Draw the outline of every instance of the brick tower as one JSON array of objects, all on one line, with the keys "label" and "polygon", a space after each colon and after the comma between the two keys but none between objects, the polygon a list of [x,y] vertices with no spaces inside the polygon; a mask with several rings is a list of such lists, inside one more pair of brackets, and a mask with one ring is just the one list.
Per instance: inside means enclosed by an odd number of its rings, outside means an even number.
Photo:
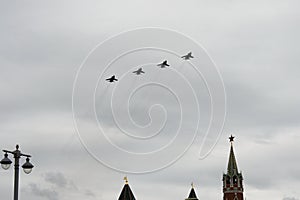
[{"label": "brick tower", "polygon": [[223,174],[223,200],[244,200],[243,193],[244,190],[243,185],[243,178],[242,173],[238,171],[237,163],[235,158],[233,146],[234,137],[232,135],[229,137],[230,143],[230,150],[228,163],[227,172],[226,174]]}]

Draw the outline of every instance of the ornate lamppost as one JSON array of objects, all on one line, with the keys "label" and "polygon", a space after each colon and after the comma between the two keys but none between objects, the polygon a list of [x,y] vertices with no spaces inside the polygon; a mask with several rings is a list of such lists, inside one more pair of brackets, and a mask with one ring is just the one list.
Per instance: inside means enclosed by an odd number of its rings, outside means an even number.
[{"label": "ornate lamppost", "polygon": [[26,157],[26,161],[22,166],[23,169],[26,174],[29,174],[34,166],[30,163],[30,159],[31,155],[21,153],[21,152],[19,149],[19,145],[16,145],[16,149],[14,151],[4,150],[2,151],[6,154],[4,154],[4,158],[0,161],[2,168],[6,170],[9,169],[10,166],[12,162],[8,157],[8,154],[12,154],[14,159],[15,172],[14,175],[14,200],[18,200],[18,196],[19,178],[19,163],[21,156]]}]

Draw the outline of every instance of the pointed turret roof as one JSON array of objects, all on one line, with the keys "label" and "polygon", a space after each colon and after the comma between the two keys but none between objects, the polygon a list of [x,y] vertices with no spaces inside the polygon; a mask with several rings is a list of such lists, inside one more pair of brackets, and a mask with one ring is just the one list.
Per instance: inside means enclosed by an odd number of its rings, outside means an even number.
[{"label": "pointed turret roof", "polygon": [[125,183],[125,184],[118,199],[119,200],[135,200],[135,198],[133,192],[132,192],[128,183],[127,177],[124,177]]},{"label": "pointed turret roof", "polygon": [[230,150],[228,165],[227,170],[227,174],[230,175],[236,174],[238,173],[238,169],[236,160],[233,148],[233,144],[234,136],[230,135],[232,136],[229,137],[231,145]]},{"label": "pointed turret roof", "polygon": [[194,189],[193,182],[192,185],[191,183],[192,187],[188,197],[186,200],[198,200],[196,193]]}]

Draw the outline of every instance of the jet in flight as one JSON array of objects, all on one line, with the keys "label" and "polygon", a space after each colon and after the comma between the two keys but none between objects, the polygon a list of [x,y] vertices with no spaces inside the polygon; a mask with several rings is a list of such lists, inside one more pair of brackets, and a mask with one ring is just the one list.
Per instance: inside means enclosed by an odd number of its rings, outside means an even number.
[{"label": "jet in flight", "polygon": [[135,73],[137,75],[139,75],[143,73],[146,73],[141,69],[143,68],[139,68],[138,70],[132,72]]},{"label": "jet in flight", "polygon": [[162,67],[160,68],[165,68],[166,66],[170,66],[167,62],[167,60],[164,60],[163,62],[157,65],[158,66]]},{"label": "jet in flight", "polygon": [[115,78],[115,75],[111,76],[111,77],[106,79],[106,81],[111,82],[117,81],[119,80]]},{"label": "jet in flight", "polygon": [[189,52],[188,54],[181,57],[182,58],[185,60],[188,60],[195,57],[192,56],[192,52]]}]

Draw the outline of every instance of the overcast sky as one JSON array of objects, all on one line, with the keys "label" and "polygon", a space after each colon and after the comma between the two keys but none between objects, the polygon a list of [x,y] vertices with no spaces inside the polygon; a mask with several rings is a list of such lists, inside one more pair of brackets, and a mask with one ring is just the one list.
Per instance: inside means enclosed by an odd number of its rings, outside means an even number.
[{"label": "overcast sky", "polygon": [[[186,199],[193,181],[199,199],[222,199],[222,173],[226,171],[229,149],[228,135],[236,135],[234,146],[239,169],[243,174],[246,200],[300,200],[300,146],[300,95],[298,90],[300,70],[299,47],[300,43],[299,10],[300,3],[296,0],[259,0],[246,1],[224,0],[199,1],[194,0],[180,1],[44,1],[1,1],[0,3],[0,135],[0,149],[13,150],[16,144],[20,145],[21,151],[32,155],[31,161],[35,166],[31,175],[20,173],[20,199],[43,200],[94,200],[117,199],[124,184],[123,177],[127,175],[136,199]],[[13,168],[7,171],[0,169],[0,191],[2,199],[12,199],[13,183]],[[182,61],[180,56],[191,50],[195,58],[190,61]],[[156,64],[167,58],[171,66],[165,69],[158,68]],[[109,84],[103,80],[114,74],[120,79],[117,83]],[[138,77],[130,72],[141,66],[147,73]],[[146,27],[158,27],[161,29],[143,29]]]}]

